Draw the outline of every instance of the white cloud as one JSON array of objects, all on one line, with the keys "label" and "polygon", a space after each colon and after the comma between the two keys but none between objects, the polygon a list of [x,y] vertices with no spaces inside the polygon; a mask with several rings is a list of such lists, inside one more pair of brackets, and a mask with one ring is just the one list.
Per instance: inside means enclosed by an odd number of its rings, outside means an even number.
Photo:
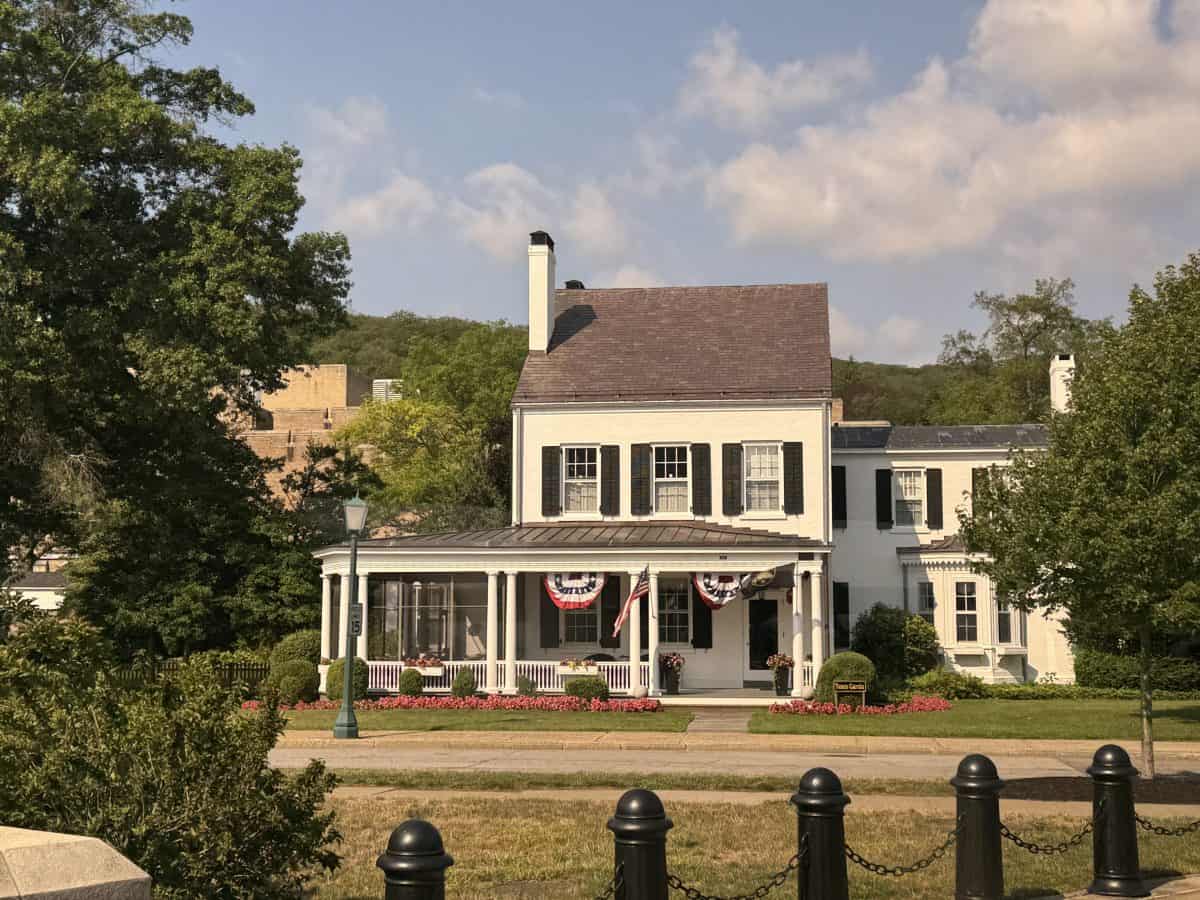
[{"label": "white cloud", "polygon": [[579,185],[573,201],[570,215],[565,226],[568,236],[575,242],[581,252],[604,256],[615,256],[625,251],[629,243],[627,228],[604,190],[592,181]]},{"label": "white cloud", "polygon": [[498,163],[473,172],[464,179],[464,199],[454,199],[448,212],[461,229],[463,236],[480,247],[497,261],[513,263],[522,259],[522,248],[527,242],[529,232],[540,229],[554,231],[550,212],[556,208],[558,197],[532,173],[514,163]]},{"label": "white cloud", "polygon": [[727,26],[714,30],[709,44],[694,55],[690,61],[691,75],[679,94],[679,110],[686,115],[714,118],[722,126],[755,129],[761,128],[778,112],[830,104],[869,81],[872,76],[872,64],[864,51],[827,57],[811,61],[796,60],[783,63],[769,71],[743,55],[739,47],[737,31]]},{"label": "white cloud", "polygon": [[471,91],[472,98],[483,104],[505,108],[510,110],[523,108],[527,105],[524,97],[515,91],[502,89],[489,89],[478,86]]},{"label": "white cloud", "polygon": [[1087,223],[1102,209],[1115,228],[1137,231],[1154,199],[1195,186],[1200,178],[1200,107],[1193,101],[1200,84],[1200,18],[1191,5],[1174,15],[1179,27],[1166,38],[1157,29],[1158,6],[1150,0],[989,0],[976,21],[967,54],[950,64],[934,58],[907,88],[825,125],[801,128],[790,143],[753,142],[708,178],[709,201],[728,212],[735,237],[741,242],[815,245],[834,259],[906,260],[1010,242],[1011,231],[1032,223],[1079,231],[1075,244],[1086,254]]},{"label": "white cloud", "polygon": [[594,282],[588,281],[589,286],[600,288],[638,288],[662,286],[666,283],[663,278],[653,271],[631,264],[627,264],[610,273],[602,273],[596,276]]},{"label": "white cloud", "polygon": [[307,110],[307,117],[310,125],[322,139],[330,143],[345,145],[362,146],[384,139],[389,131],[386,105],[376,97],[349,97],[337,108],[310,106]]},{"label": "white cloud", "polygon": [[437,207],[434,192],[422,182],[397,171],[386,184],[377,190],[347,198],[334,209],[330,216],[332,227],[366,238],[378,236],[400,226],[412,229],[434,212]]},{"label": "white cloud", "polygon": [[854,320],[838,307],[830,305],[830,325],[832,353],[839,358],[884,359],[910,364],[914,364],[927,358],[931,329],[925,324],[915,319],[897,314],[890,315],[875,327],[867,327]]}]

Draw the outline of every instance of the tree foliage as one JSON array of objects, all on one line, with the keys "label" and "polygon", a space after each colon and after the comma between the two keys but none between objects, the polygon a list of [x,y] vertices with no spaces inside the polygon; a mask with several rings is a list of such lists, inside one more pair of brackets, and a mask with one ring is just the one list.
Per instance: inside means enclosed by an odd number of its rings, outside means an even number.
[{"label": "tree foliage", "polygon": [[1157,634],[1195,630],[1200,624],[1200,392],[1200,354],[1195,353],[1195,337],[1200,331],[1200,255],[1194,254],[1180,267],[1169,267],[1157,275],[1153,294],[1135,287],[1130,296],[1128,324],[1103,333],[1072,384],[1070,413],[1051,417],[1049,451],[1016,454],[1005,476],[986,479],[974,497],[972,511],[959,511],[967,545],[990,558],[979,567],[992,577],[1001,595],[1011,597],[1019,607],[1065,610],[1068,635],[1078,645],[1139,654],[1142,665],[1144,743],[1152,772],[1150,669]]},{"label": "tree foliage", "polygon": [[249,411],[256,390],[278,387],[282,370],[301,361],[313,340],[341,323],[349,281],[347,244],[340,234],[297,234],[299,156],[295,148],[221,143],[207,127],[252,113],[252,103],[210,68],[179,70],[161,65],[157,53],[191,38],[191,24],[179,14],[148,13],[134,0],[0,1],[0,447],[7,464],[0,470],[0,541],[31,559],[49,542],[81,551],[70,602],[125,645],[176,651],[223,644],[243,625],[253,634],[279,633],[273,620],[298,617],[292,601],[311,602],[316,583],[310,560],[278,557],[286,533],[266,492],[261,461],[229,432],[230,414]]}]

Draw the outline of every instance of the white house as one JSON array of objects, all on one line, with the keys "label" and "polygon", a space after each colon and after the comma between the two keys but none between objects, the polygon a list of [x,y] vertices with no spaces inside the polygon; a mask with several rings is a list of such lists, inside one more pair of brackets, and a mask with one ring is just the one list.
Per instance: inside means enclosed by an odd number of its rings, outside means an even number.
[{"label": "white house", "polygon": [[[1069,678],[1069,654],[1056,624],[1007,612],[955,540],[956,506],[969,500],[973,470],[1005,464],[1010,446],[1038,447],[1045,439],[1040,426],[909,428],[835,421],[826,284],[590,289],[577,282],[556,290],[554,243],[548,233],[533,232],[529,249],[529,352],[513,400],[513,524],[508,528],[360,541],[358,563],[359,596],[368,598],[356,655],[369,660],[373,690],[393,690],[405,660],[434,655],[447,662],[426,686],[444,689],[461,666],[474,667],[478,683],[490,692],[515,692],[520,676],[545,690],[562,689],[565,660],[593,657],[615,691],[658,693],[660,653],[676,650],[685,656],[684,691],[711,691],[770,685],[767,657],[781,651],[800,659],[792,692],[806,696],[825,658],[846,646],[855,617],[877,601],[908,608],[933,620],[950,664],[992,680],[1025,680],[1047,672]],[[317,551],[323,569],[323,656],[339,657],[349,605],[349,547],[345,543]],[[613,637],[622,602],[645,569],[650,591]]]}]

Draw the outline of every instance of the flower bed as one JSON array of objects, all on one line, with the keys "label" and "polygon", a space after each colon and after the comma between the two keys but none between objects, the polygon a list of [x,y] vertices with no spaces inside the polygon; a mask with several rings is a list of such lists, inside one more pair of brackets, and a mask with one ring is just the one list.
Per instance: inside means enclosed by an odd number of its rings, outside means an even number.
[{"label": "flower bed", "polygon": [[[420,696],[399,696],[355,701],[354,708],[360,711],[402,710],[407,709],[436,710],[440,709],[469,710],[579,712],[606,712],[651,713],[661,710],[661,705],[657,699],[619,699],[603,701],[596,699],[589,701],[566,695],[540,696],[521,696],[492,695],[484,697]],[[312,702],[300,702],[292,706],[281,706],[281,710],[336,710],[340,708],[340,701],[319,700]],[[259,709],[262,703],[252,700],[243,703],[242,709]]]},{"label": "flower bed", "polygon": [[952,706],[951,702],[939,697],[915,696],[906,702],[881,706],[865,706],[854,707],[849,704],[822,703],[802,700],[795,700],[785,703],[777,703],[770,706],[769,712],[773,714],[804,715],[891,715],[928,712],[947,712]]}]

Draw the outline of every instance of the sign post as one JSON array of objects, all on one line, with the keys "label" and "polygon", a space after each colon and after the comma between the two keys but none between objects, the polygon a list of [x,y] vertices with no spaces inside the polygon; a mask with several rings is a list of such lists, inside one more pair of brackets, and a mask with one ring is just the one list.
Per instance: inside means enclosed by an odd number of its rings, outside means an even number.
[{"label": "sign post", "polygon": [[851,708],[858,708],[866,704],[867,683],[863,681],[834,681],[834,705],[840,707],[843,695],[852,699]]},{"label": "sign post", "polygon": [[350,606],[350,627],[351,633],[355,638],[362,634],[362,603],[355,603]]}]

